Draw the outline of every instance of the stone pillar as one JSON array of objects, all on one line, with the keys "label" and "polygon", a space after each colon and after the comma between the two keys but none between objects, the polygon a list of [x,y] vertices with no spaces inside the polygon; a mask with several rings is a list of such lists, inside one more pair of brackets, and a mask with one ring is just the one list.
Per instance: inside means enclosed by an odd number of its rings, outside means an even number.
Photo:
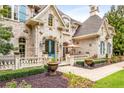
[{"label": "stone pillar", "polygon": [[62,39],[61,43],[62,45],[61,49],[62,47],[61,52],[61,57],[63,61],[63,41],[64,37],[63,39],[63,33],[61,33]]},{"label": "stone pillar", "polygon": [[14,52],[15,62],[15,66],[14,70],[21,68],[20,67],[20,57],[19,52]]},{"label": "stone pillar", "polygon": [[70,65],[73,66],[74,64],[74,56],[72,56],[74,55],[70,56]]},{"label": "stone pillar", "polygon": [[35,56],[38,56],[38,27],[36,25],[35,30]]}]

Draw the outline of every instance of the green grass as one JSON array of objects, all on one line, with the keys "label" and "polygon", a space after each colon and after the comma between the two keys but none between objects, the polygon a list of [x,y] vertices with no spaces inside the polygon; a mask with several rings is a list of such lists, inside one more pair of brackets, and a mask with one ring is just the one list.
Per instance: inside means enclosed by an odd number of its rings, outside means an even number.
[{"label": "green grass", "polygon": [[45,68],[40,66],[41,67],[35,67],[27,68],[16,70],[12,70],[0,71],[0,81],[4,81],[18,78],[23,77],[24,77],[37,74],[45,72],[47,70]]},{"label": "green grass", "polygon": [[117,72],[106,77],[100,80],[96,81],[96,83],[92,86],[95,88],[124,88],[124,70],[120,70],[122,71]]}]

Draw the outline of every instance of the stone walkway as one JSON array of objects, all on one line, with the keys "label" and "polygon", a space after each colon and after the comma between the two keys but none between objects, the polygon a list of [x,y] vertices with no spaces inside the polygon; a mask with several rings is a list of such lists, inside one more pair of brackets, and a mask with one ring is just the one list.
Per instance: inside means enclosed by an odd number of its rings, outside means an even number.
[{"label": "stone walkway", "polygon": [[58,71],[64,72],[68,72],[66,73],[70,72],[77,75],[87,78],[93,81],[96,81],[105,77],[113,73],[123,69],[124,65],[124,62],[119,62],[121,63],[117,63],[113,64],[98,68],[94,69],[88,69],[76,67],[70,66],[63,66],[58,68]]}]

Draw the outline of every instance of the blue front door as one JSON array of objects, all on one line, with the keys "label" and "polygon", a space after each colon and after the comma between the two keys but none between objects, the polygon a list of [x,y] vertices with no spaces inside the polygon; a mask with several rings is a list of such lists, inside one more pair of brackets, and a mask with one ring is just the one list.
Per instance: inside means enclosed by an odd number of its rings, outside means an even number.
[{"label": "blue front door", "polygon": [[51,40],[46,40],[46,50],[48,54],[49,57],[54,57],[55,59],[55,41]]}]

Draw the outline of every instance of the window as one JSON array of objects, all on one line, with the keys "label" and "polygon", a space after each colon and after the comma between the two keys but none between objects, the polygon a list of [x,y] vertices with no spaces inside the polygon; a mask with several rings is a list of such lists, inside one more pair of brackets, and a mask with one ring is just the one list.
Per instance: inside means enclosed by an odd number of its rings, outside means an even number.
[{"label": "window", "polygon": [[20,5],[19,10],[19,21],[24,22],[25,22],[26,18],[26,6],[22,5]]},{"label": "window", "polygon": [[49,14],[48,20],[48,24],[49,26],[53,26],[53,15],[51,14]]},{"label": "window", "polygon": [[25,57],[25,46],[26,42],[25,38],[19,38],[19,51],[20,57]]},{"label": "window", "polygon": [[103,54],[101,55],[105,54],[105,44],[102,40],[100,43],[100,54]]},{"label": "window", "polygon": [[111,44],[109,42],[107,45],[107,53],[110,54],[111,54]]},{"label": "window", "polygon": [[14,20],[18,20],[18,6],[16,4],[14,7]]},{"label": "window", "polygon": [[11,12],[12,14],[11,10],[12,12],[11,6],[7,5],[3,5],[3,16],[9,18],[11,18]]}]

